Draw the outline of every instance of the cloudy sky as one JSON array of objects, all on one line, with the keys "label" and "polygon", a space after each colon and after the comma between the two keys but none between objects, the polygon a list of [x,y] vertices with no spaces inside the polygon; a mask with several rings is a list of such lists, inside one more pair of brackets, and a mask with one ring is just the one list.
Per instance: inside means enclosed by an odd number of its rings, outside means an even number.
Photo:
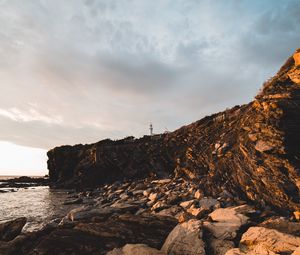
[{"label": "cloudy sky", "polygon": [[58,145],[95,142],[108,137],[115,139],[130,135],[138,137],[148,133],[149,122],[153,123],[155,132],[170,131],[217,111],[252,100],[264,80],[273,75],[284,61],[300,44],[300,0],[157,0],[0,0],[0,174],[46,174],[46,150]]}]

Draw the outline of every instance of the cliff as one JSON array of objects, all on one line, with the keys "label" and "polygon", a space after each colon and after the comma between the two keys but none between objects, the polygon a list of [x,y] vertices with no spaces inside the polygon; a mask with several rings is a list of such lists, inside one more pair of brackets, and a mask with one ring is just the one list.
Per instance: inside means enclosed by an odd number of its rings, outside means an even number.
[{"label": "cliff", "polygon": [[48,152],[48,165],[50,181],[57,186],[68,187],[94,187],[101,184],[124,180],[138,179],[150,176],[164,177],[171,174],[177,177],[183,177],[197,183],[208,195],[215,196],[225,189],[235,195],[262,205],[266,204],[284,212],[288,210],[294,211],[299,210],[300,166],[300,101],[300,50],[289,58],[276,75],[265,83],[261,91],[252,102],[204,118],[170,133],[137,139],[130,137],[118,141],[104,140],[94,144],[56,147]]}]

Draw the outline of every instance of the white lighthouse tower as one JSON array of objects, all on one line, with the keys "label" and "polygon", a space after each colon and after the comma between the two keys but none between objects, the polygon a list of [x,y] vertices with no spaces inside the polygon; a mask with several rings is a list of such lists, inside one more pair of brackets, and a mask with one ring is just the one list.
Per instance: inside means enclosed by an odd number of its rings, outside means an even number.
[{"label": "white lighthouse tower", "polygon": [[150,136],[153,136],[153,127],[152,123],[150,123],[150,127],[149,128],[150,132]]}]

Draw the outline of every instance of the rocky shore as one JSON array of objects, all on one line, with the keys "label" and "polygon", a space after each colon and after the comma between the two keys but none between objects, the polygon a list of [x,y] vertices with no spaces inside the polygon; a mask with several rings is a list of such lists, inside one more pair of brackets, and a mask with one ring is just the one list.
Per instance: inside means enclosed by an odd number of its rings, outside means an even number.
[{"label": "rocky shore", "polygon": [[287,61],[273,78],[267,81],[254,101],[210,116],[170,133],[145,137],[138,139],[131,137],[116,141],[104,140],[94,144],[56,147],[48,152],[48,164],[51,187],[73,188],[64,204],[77,204],[76,208],[71,210],[64,218],[55,220],[39,231],[28,233],[20,233],[25,221],[23,217],[0,225],[0,254],[88,254],[133,255],[137,254],[154,255],[275,255],[300,255],[300,146],[300,49]]},{"label": "rocky shore", "polygon": [[275,210],[287,215],[299,210],[300,186],[300,152],[299,148],[300,140],[300,117],[299,112],[300,104],[299,63],[300,51],[297,51],[282,67],[277,74],[266,82],[254,101],[207,117],[169,133],[151,136],[146,136],[139,139],[128,137],[122,140],[113,141],[108,139],[94,144],[56,147],[48,152],[48,161],[49,177],[55,188],[59,187],[83,189],[117,181],[127,181],[145,178],[149,176],[164,178],[171,174],[198,182],[208,195],[215,196],[224,189],[234,194],[259,205],[269,205]]},{"label": "rocky shore", "polygon": [[0,192],[2,193],[9,192],[13,192],[17,190],[15,189],[22,188],[32,187],[43,186],[48,186],[49,184],[49,179],[45,177],[34,177],[22,176],[20,177],[2,180],[0,182]]},{"label": "rocky shore", "polygon": [[197,183],[170,176],[168,179],[159,179],[149,178],[132,182],[116,182],[110,185],[103,185],[92,191],[70,193],[67,203],[78,203],[78,207],[70,211],[64,218],[53,221],[40,231],[19,234],[26,220],[20,219],[0,225],[0,254],[89,254],[130,255],[139,254],[160,255],[164,254],[187,255],[210,254],[215,255],[264,254],[298,254],[300,243],[300,226],[298,213],[287,218],[279,215],[268,206],[256,207],[234,196],[228,191],[224,189],[217,197],[206,196],[205,190],[201,190]]}]

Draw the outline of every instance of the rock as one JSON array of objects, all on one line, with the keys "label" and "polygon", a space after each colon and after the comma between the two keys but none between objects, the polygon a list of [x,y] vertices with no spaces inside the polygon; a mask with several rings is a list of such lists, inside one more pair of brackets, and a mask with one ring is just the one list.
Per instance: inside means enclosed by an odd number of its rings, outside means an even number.
[{"label": "rock", "polygon": [[258,225],[259,227],[263,227],[271,229],[274,229],[280,232],[292,235],[299,236],[300,236],[300,222],[292,222],[287,219],[283,217],[273,217],[263,222]]},{"label": "rock", "polygon": [[197,199],[201,199],[203,197],[203,193],[199,190],[198,189],[195,193],[194,197]]},{"label": "rock", "polygon": [[287,234],[282,233],[276,230],[264,228],[265,227],[250,227],[242,236],[240,243],[247,246],[249,249],[254,250],[255,246],[259,245],[263,247],[269,251],[276,253],[285,254],[290,254],[294,251],[300,246],[300,237],[298,237]]},{"label": "rock", "polygon": [[146,246],[148,245],[142,244],[127,244],[122,248],[115,249],[107,253],[106,255],[165,255],[167,254],[163,252],[153,248]]},{"label": "rock", "polygon": [[288,73],[289,78],[295,83],[298,84],[300,84],[300,70],[299,65],[298,67]]},{"label": "rock", "polygon": [[193,218],[189,213],[184,212],[179,214],[178,213],[177,218],[178,222],[181,223],[185,222]]},{"label": "rock", "polygon": [[21,232],[23,228],[26,223],[27,219],[24,217],[20,217],[22,218],[17,218],[17,219],[2,223],[0,223],[0,241],[8,241],[12,240],[21,233]]},{"label": "rock", "polygon": [[151,193],[148,198],[150,201],[155,202],[158,198],[158,193]]},{"label": "rock", "polygon": [[159,180],[155,180],[150,183],[157,184],[166,184],[171,182],[173,180],[169,179],[163,179]]},{"label": "rock", "polygon": [[293,213],[295,217],[296,220],[300,220],[300,211],[294,211]]},{"label": "rock", "polygon": [[223,240],[232,240],[237,236],[236,231],[239,230],[240,226],[239,224],[228,222],[209,222],[205,221],[203,224],[203,228],[205,229],[213,235],[216,239]]},{"label": "rock", "polygon": [[278,254],[268,250],[264,246],[258,245],[252,250],[248,250],[242,251],[242,250],[238,248],[232,249],[228,251],[227,251],[225,255],[278,255]]},{"label": "rock", "polygon": [[169,205],[168,205],[163,201],[159,201],[157,202],[152,206],[151,210],[156,211],[158,211],[169,207]]},{"label": "rock", "polygon": [[267,142],[259,140],[259,142],[258,140],[255,146],[255,149],[260,152],[266,152],[271,150],[275,147],[273,146],[268,144]]},{"label": "rock", "polygon": [[294,255],[300,255],[300,247],[299,247],[291,254]]},{"label": "rock", "polygon": [[231,223],[235,223],[240,226],[246,224],[249,218],[250,217],[245,216],[246,213],[253,213],[254,211],[253,207],[246,205],[241,205],[241,206],[225,208],[221,208],[217,209],[210,214],[209,215],[213,221]]},{"label": "rock", "polygon": [[203,217],[205,214],[209,212],[208,210],[201,208],[203,207],[199,208],[192,207],[188,209],[187,208],[187,212],[196,217],[199,218]]},{"label": "rock", "polygon": [[298,66],[300,66],[300,49],[298,49],[293,55],[294,60],[296,68]]},{"label": "rock", "polygon": [[100,218],[104,220],[116,213],[120,213],[124,212],[124,213],[131,210],[136,211],[138,207],[129,205],[129,206],[124,205],[120,205],[120,207],[115,206],[115,207],[95,208],[88,206],[83,206],[72,210],[67,214],[67,218],[72,221],[80,221],[94,217]]},{"label": "rock", "polygon": [[219,204],[219,201],[217,199],[209,198],[202,198],[200,201],[200,205],[203,209],[208,210],[210,210],[215,206]]},{"label": "rock", "polygon": [[67,200],[62,204],[66,205],[75,204],[79,204],[83,202],[84,201],[80,198],[75,198],[77,199]]},{"label": "rock", "polygon": [[241,206],[226,208],[221,208],[217,209],[209,215],[214,222],[207,222],[207,221],[203,223],[203,227],[209,231],[216,238],[222,240],[233,240],[236,236],[236,231],[238,231],[242,225],[246,224],[249,218],[243,214],[253,212],[253,208],[247,205],[241,205]]},{"label": "rock", "polygon": [[186,209],[190,207],[192,205],[193,205],[195,201],[193,200],[188,200],[190,201],[185,201],[180,203],[180,206]]},{"label": "rock", "polygon": [[225,255],[227,251],[228,251],[233,248],[234,248],[234,243],[231,241],[223,240],[213,239],[215,238],[211,239],[210,238],[209,242],[211,253],[209,254],[214,255]]},{"label": "rock", "polygon": [[180,255],[191,255],[189,254],[198,255],[205,255],[205,248],[204,250],[205,245],[202,239],[202,235],[201,222],[193,219],[183,223],[177,225],[172,231],[167,238],[161,250],[167,254]]}]

